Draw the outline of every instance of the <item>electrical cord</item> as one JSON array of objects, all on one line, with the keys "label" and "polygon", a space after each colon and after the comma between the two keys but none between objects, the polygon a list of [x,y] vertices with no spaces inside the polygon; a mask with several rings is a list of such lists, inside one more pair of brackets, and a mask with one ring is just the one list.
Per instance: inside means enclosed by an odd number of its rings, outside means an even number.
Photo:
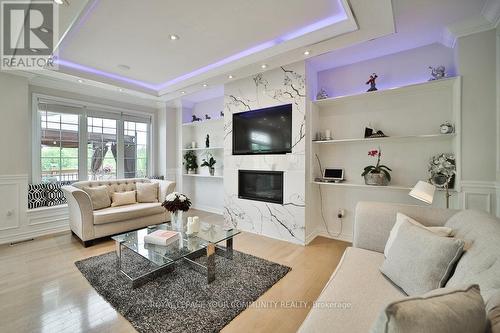
[{"label": "electrical cord", "polygon": [[[325,229],[330,236],[333,237],[339,237],[342,233],[343,227],[343,223],[342,218],[339,218],[340,222],[340,229],[338,233],[334,234],[331,233],[329,229],[324,215],[323,202],[323,198],[320,184],[318,184],[318,188],[320,197],[320,210],[322,219]],[[321,174],[323,174],[323,170],[321,164],[321,162],[317,154],[315,154],[316,158],[317,159]]]}]

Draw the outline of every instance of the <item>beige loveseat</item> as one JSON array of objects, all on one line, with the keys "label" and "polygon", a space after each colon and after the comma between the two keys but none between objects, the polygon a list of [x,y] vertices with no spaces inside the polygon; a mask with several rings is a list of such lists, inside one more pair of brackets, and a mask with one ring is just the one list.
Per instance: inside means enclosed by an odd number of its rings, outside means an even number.
[{"label": "beige loveseat", "polygon": [[[96,181],[83,181],[74,183],[70,186],[63,186],[62,189],[67,199],[69,210],[69,218],[71,231],[82,240],[85,246],[90,245],[90,241],[95,239],[168,221],[169,216],[161,205],[167,195],[175,190],[175,182],[160,180],[139,179],[127,179]],[[159,183],[158,203],[137,203],[129,205],[114,207],[110,207],[97,210],[93,209],[92,202],[89,195],[82,189],[85,187],[94,187],[106,185],[110,196],[115,192],[122,192],[136,190],[136,183],[142,183],[155,182]]]},{"label": "beige loveseat", "polygon": [[[355,217],[353,247],[347,248],[337,268],[326,285],[298,332],[335,332],[364,333],[369,332],[380,311],[389,303],[407,296],[378,271],[384,260],[384,248],[395,221],[397,212],[407,215],[428,226],[448,226],[454,230],[454,237],[465,240],[467,249],[459,261],[453,274],[445,286],[455,287],[471,283],[479,284],[487,310],[500,306],[500,221],[492,216],[476,211],[460,211],[414,206],[368,202],[362,202],[357,205]],[[500,329],[498,321],[492,332],[498,333]]]}]

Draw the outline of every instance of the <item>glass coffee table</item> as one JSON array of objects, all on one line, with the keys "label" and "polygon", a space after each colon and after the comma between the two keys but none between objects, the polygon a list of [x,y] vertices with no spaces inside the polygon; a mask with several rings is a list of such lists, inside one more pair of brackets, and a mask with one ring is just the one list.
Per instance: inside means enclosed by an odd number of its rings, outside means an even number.
[{"label": "glass coffee table", "polygon": [[[186,263],[193,269],[207,276],[207,282],[210,283],[215,280],[215,254],[220,255],[232,260],[233,255],[233,237],[241,232],[237,229],[227,229],[220,226],[202,222],[200,224],[200,231],[189,235],[186,232],[185,224],[179,227],[168,222],[138,230],[132,231],[111,237],[115,242],[117,261],[117,269],[131,282],[133,289],[156,277],[173,270],[175,263],[181,260]],[[122,250],[124,247],[143,257],[158,267],[150,271],[141,275],[133,277],[126,273],[122,268]],[[180,233],[179,239],[166,246],[150,244],[144,242],[144,236],[156,230],[172,230]],[[206,256],[206,265],[194,260],[202,256]],[[225,241],[226,246],[222,247],[218,244]]]}]

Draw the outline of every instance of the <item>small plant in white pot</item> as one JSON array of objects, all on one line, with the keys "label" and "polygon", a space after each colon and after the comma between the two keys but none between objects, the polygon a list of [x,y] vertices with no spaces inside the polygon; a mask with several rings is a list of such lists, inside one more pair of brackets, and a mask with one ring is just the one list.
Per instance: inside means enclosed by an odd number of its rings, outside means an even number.
[{"label": "small plant in white pot", "polygon": [[214,176],[215,170],[214,165],[216,164],[216,160],[214,158],[211,154],[208,154],[207,158],[209,159],[203,159],[203,161],[201,165],[201,167],[207,167],[209,168],[209,172],[211,176]]},{"label": "small plant in white pot", "polygon": [[382,153],[380,148],[378,149],[373,149],[368,151],[368,155],[372,157],[377,157],[377,165],[372,165],[365,167],[363,172],[361,176],[363,176],[365,180],[365,185],[385,186],[389,184],[391,177],[389,171],[393,171],[389,167],[380,164],[381,160]]},{"label": "small plant in white pot", "polygon": [[185,161],[184,164],[186,168],[187,173],[190,174],[196,174],[198,166],[196,154],[192,151],[189,151],[185,153],[184,158]]}]

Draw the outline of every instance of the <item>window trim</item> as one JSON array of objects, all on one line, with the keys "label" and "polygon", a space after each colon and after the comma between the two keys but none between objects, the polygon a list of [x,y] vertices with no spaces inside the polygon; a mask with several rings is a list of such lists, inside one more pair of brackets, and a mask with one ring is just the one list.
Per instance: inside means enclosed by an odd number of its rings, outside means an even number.
[{"label": "window trim", "polygon": [[[87,150],[82,148],[87,146],[87,116],[103,117],[117,120],[117,141],[118,145],[117,164],[117,179],[124,178],[123,144],[118,144],[123,140],[124,130],[124,121],[131,121],[144,122],[148,123],[148,144],[147,157],[148,161],[147,170],[148,176],[153,174],[154,157],[152,153],[156,150],[153,130],[155,126],[156,117],[154,112],[140,111],[99,104],[37,93],[32,93],[32,146],[31,150],[32,164],[32,170],[31,179],[33,183],[41,183],[41,120],[38,111],[38,104],[41,102],[47,102],[80,108],[78,113],[79,119],[79,177],[81,180],[88,179],[87,161],[88,159]],[[66,113],[75,114],[69,111]]]}]

